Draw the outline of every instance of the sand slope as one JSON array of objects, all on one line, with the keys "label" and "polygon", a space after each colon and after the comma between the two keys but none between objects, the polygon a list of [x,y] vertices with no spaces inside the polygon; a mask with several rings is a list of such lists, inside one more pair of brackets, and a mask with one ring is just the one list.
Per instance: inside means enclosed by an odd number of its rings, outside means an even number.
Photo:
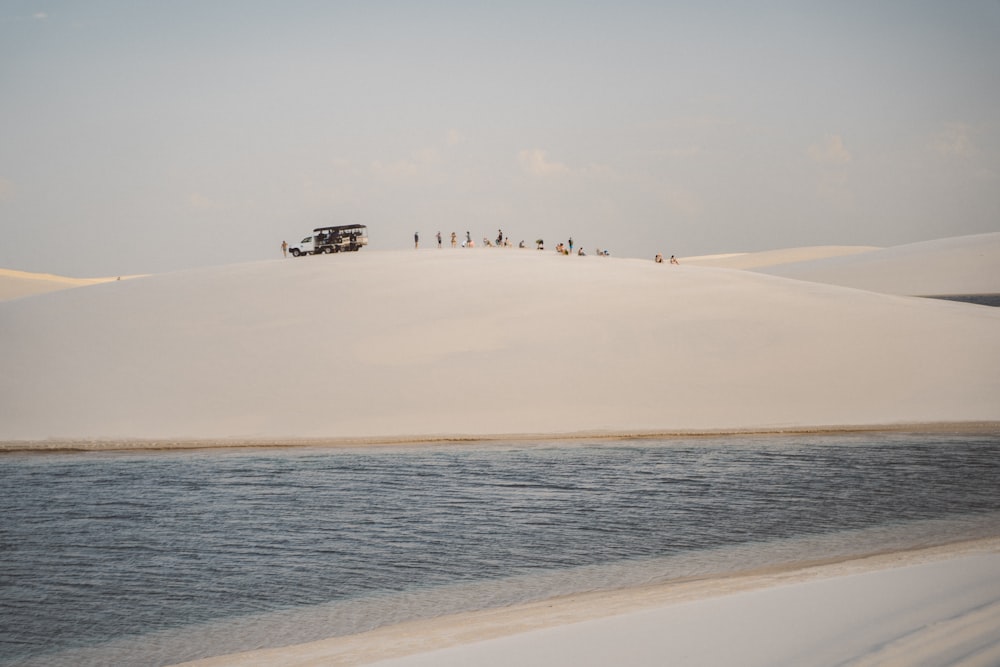
[{"label": "sand slope", "polygon": [[117,278],[74,278],[49,274],[32,273],[7,269],[0,269],[0,301],[46,293],[76,287],[88,286],[111,281]]},{"label": "sand slope", "polygon": [[921,295],[999,294],[1000,288],[1000,233],[990,233],[917,243],[853,254],[768,266],[759,265],[756,269],[774,275],[798,279],[846,286],[892,294]]},{"label": "sand slope", "polygon": [[682,258],[685,266],[697,266],[738,269],[756,269],[794,263],[812,261],[829,258],[850,256],[879,249],[872,246],[811,246],[813,247],[793,248],[745,253],[734,253],[689,257]]},{"label": "sand slope", "polygon": [[655,431],[1000,419],[1000,309],[892,296],[747,272],[612,258],[558,256],[550,252],[508,249],[430,250],[287,259],[154,276],[0,303],[0,439],[366,437],[409,435]]},{"label": "sand slope", "polygon": [[[826,666],[835,665],[996,665],[1000,655],[1000,581],[995,575],[1000,564],[1000,554],[993,552],[875,571],[812,579],[803,571],[800,581],[773,581],[771,587],[659,606],[655,609],[536,630],[374,663],[380,667],[500,666],[504,665],[596,667],[613,664],[652,667],[662,665]],[[317,664],[301,658],[308,647],[295,647],[281,652],[270,664],[293,665]],[[235,655],[214,664],[254,664]]]},{"label": "sand slope", "polygon": [[372,664],[381,667],[527,665],[547,666],[622,665],[636,666],[685,665],[724,666],[936,665],[993,666],[1000,655],[1000,579],[995,575],[1000,562],[1000,543],[996,538],[947,546],[876,555],[844,561],[652,585],[641,588],[589,592],[513,606],[411,621],[351,636],[335,637],[298,645],[247,651],[183,663],[187,667],[228,667],[265,665],[293,667]]}]

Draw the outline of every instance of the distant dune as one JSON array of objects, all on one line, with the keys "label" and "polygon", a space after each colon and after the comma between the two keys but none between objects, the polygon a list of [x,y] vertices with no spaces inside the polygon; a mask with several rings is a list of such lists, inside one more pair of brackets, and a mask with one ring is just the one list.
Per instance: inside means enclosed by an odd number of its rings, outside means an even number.
[{"label": "distant dune", "polygon": [[879,248],[868,246],[816,246],[814,247],[792,248],[756,252],[736,253],[689,257],[683,258],[683,264],[691,266],[701,266],[719,268],[744,269],[756,269],[836,257],[841,257],[870,252]]},{"label": "distant dune", "polygon": [[116,280],[116,278],[73,278],[48,274],[32,273],[6,269],[0,269],[0,301],[46,293],[71,288],[97,284]]},{"label": "distant dune", "polygon": [[922,296],[968,294],[1000,294],[1000,232],[910,244],[855,254],[836,256],[758,268],[762,272],[778,276],[851,287],[884,293]]},{"label": "distant dune", "polygon": [[[119,281],[1,302],[0,440],[158,439],[423,438],[494,434],[618,433],[789,428],[929,422],[1000,421],[1000,309],[895,296],[744,271],[613,258],[562,256],[546,251],[485,248],[361,253],[259,262]],[[911,251],[871,250],[851,257],[882,257],[900,272],[924,263],[892,262]],[[998,266],[999,244],[978,243]]]}]

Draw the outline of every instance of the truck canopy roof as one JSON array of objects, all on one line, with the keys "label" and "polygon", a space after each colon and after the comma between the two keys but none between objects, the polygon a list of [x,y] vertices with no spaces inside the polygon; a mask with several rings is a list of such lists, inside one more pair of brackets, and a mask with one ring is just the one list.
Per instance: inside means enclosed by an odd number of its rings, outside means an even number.
[{"label": "truck canopy roof", "polygon": [[329,226],[326,227],[314,228],[313,232],[334,232],[352,230],[362,230],[366,229],[366,225],[355,224],[351,225]]}]

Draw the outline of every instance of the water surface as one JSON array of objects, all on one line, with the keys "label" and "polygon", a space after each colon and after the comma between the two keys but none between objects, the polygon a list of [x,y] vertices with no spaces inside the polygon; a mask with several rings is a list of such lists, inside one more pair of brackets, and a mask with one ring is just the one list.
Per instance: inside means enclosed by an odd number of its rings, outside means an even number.
[{"label": "water surface", "polygon": [[1000,533],[1000,435],[834,435],[432,446],[369,449],[221,451],[127,454],[9,455],[0,459],[0,664],[106,664],[161,665],[227,652],[309,641],[408,619],[543,598],[566,593],[627,586],[769,565],[927,545]]}]

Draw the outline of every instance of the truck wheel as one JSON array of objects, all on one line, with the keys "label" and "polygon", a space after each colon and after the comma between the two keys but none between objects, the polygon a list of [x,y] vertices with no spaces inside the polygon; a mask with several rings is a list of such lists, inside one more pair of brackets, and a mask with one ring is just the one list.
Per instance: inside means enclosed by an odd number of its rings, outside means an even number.
[{"label": "truck wheel", "polygon": [[333,250],[333,248],[329,246],[326,246],[323,250],[324,253],[327,254],[332,254]]},{"label": "truck wheel", "polygon": [[290,250],[293,257],[299,257],[301,253],[300,253],[300,249],[294,248]]}]

